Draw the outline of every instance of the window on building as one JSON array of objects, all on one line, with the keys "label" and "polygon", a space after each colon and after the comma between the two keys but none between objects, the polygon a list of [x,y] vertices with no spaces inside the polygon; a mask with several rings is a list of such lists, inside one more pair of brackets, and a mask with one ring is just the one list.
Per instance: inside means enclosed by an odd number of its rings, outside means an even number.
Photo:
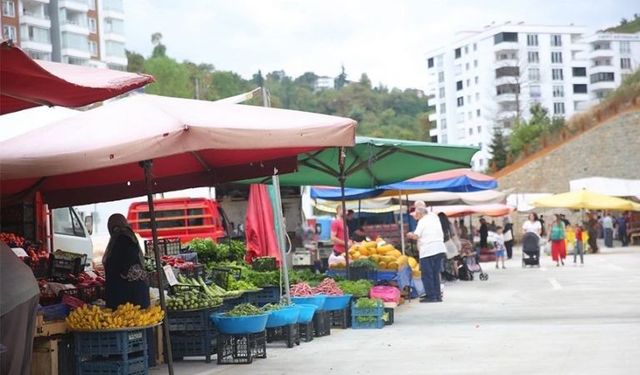
[{"label": "window on building", "polygon": [[606,41],[600,41],[592,43],[592,46],[593,50],[607,50],[611,49],[611,45],[610,42]]},{"label": "window on building", "polygon": [[428,58],[428,68],[433,68],[434,66],[434,58]]},{"label": "window on building", "polygon": [[476,111],[476,117],[480,117],[481,115],[481,111],[482,110],[478,109]]},{"label": "window on building", "polygon": [[477,133],[480,134],[482,130],[482,127],[481,126],[477,126]]},{"label": "window on building", "polygon": [[456,84],[456,90],[458,91],[463,89],[463,81],[457,81]]},{"label": "window on building", "polygon": [[465,70],[469,71],[468,70],[470,69],[470,65],[471,64],[467,63],[465,65]]},{"label": "window on building", "polygon": [[471,99],[471,95],[468,95],[467,98],[467,104],[471,104],[472,100]]},{"label": "window on building", "polygon": [[552,34],[551,37],[551,46],[557,47],[561,47],[562,45],[562,36],[558,34]]},{"label": "window on building", "polygon": [[17,40],[17,32],[15,27],[7,25],[3,25],[2,28],[2,35],[3,39],[9,39],[15,41]]},{"label": "window on building", "polygon": [[599,59],[595,59],[593,63],[595,67],[596,66],[611,66],[611,59],[609,58],[597,58]]},{"label": "window on building", "polygon": [[528,54],[528,63],[539,63],[539,53],[536,51],[529,51]]},{"label": "window on building", "polygon": [[473,128],[469,128],[468,131],[469,136],[472,136],[473,134]]},{"label": "window on building", "polygon": [[473,43],[473,51],[477,51],[477,43]]},{"label": "window on building", "polygon": [[557,52],[551,52],[551,62],[557,64],[563,63],[562,52],[559,52],[555,51]]},{"label": "window on building", "polygon": [[444,144],[448,144],[448,138],[446,134],[443,134],[442,137],[441,143]]},{"label": "window on building", "polygon": [[89,28],[92,33],[96,33],[97,31],[97,20],[94,18],[88,18],[88,20]]},{"label": "window on building", "polygon": [[474,78],[474,82],[476,85],[479,84],[479,77],[477,76]]},{"label": "window on building", "polygon": [[573,67],[572,70],[572,75],[575,77],[586,77],[586,68],[584,67]]},{"label": "window on building", "polygon": [[454,51],[455,57],[456,59],[460,58],[462,54],[461,53],[461,48],[456,48]]},{"label": "window on building", "polygon": [[527,46],[538,46],[538,35],[536,34],[528,34],[527,37]]},{"label": "window on building", "polygon": [[552,70],[552,79],[555,80],[563,80],[563,69],[559,68],[555,68],[553,69]]},{"label": "window on building", "polygon": [[436,57],[436,66],[440,68],[443,67],[443,57],[444,56],[440,55]]},{"label": "window on building", "polygon": [[49,44],[51,41],[50,37],[50,33],[48,29],[46,29],[34,26],[28,26],[23,24],[21,28],[21,40],[27,40],[45,44]]},{"label": "window on building", "polygon": [[457,106],[460,107],[464,105],[464,97],[458,97],[457,100]]},{"label": "window on building", "polygon": [[469,45],[465,46],[464,47],[464,53],[465,55],[468,54],[469,51],[468,46]]},{"label": "window on building", "polygon": [[467,79],[466,82],[466,86],[467,88],[470,87],[470,81],[471,83],[470,79]]},{"label": "window on building", "polygon": [[564,97],[564,86],[560,85],[554,85],[553,87],[552,94],[553,92],[553,97]]},{"label": "window on building", "polygon": [[98,55],[98,46],[96,42],[91,40],[89,40],[89,50],[92,57],[97,57]]},{"label": "window on building", "polygon": [[445,96],[445,89],[444,87],[440,87],[439,90],[439,98],[444,98]]},{"label": "window on building", "polygon": [[8,17],[15,17],[15,5],[14,1],[9,1],[3,0],[2,3],[2,15]]},{"label": "window on building", "polygon": [[562,102],[555,102],[554,104],[553,102],[554,115],[564,115],[565,113],[565,104]]},{"label": "window on building", "polygon": [[540,69],[538,68],[529,68],[528,71],[528,77],[529,81],[536,82],[540,81]]},{"label": "window on building", "polygon": [[587,92],[587,84],[573,84],[573,93],[576,94],[586,94]]},{"label": "window on building", "polygon": [[468,120],[472,120],[473,116],[471,111],[470,110],[467,114],[467,116]]},{"label": "window on building", "polygon": [[503,32],[498,34],[494,35],[494,44],[496,44],[504,42],[517,42],[518,40],[518,33],[512,32]]},{"label": "window on building", "polygon": [[530,97],[533,98],[540,98],[541,96],[541,86],[539,85],[530,85],[529,87]]},{"label": "window on building", "polygon": [[507,101],[505,102],[501,102],[499,106],[500,111],[503,112],[513,112],[517,110],[518,109],[518,105],[516,101]]},{"label": "window on building", "polygon": [[480,95],[481,94],[477,93],[476,92],[475,97],[476,102],[478,102],[480,99]]},{"label": "window on building", "polygon": [[442,118],[440,121],[441,126],[441,130],[442,128],[443,130],[447,128],[447,122],[446,118]]},{"label": "window on building", "polygon": [[519,67],[515,66],[505,66],[503,67],[497,68],[495,71],[495,76],[496,78],[507,77],[516,77],[520,76]]},{"label": "window on building", "polygon": [[444,72],[443,71],[439,71],[441,72],[438,72],[438,82],[440,83],[444,82],[445,78]]},{"label": "window on building", "polygon": [[629,58],[621,58],[620,61],[620,65],[621,69],[631,69],[631,59]]},{"label": "window on building", "polygon": [[631,49],[630,42],[628,41],[620,41],[619,44],[620,49],[620,53],[631,53]]},{"label": "window on building", "polygon": [[440,106],[440,113],[442,114],[446,113],[446,105],[445,103],[441,103]]},{"label": "window on building", "polygon": [[519,85],[517,84],[501,84],[503,85],[498,85],[496,88],[497,95],[508,94],[512,94],[519,93]]},{"label": "window on building", "polygon": [[516,51],[501,51],[496,53],[496,60],[500,61],[507,60],[517,60],[518,58],[518,52]]},{"label": "window on building", "polygon": [[474,60],[474,68],[477,68],[478,66],[478,60]]},{"label": "window on building", "polygon": [[592,83],[603,82],[610,82],[615,81],[615,76],[613,72],[599,72],[601,73],[597,73],[591,74],[590,78],[590,82]]},{"label": "window on building", "polygon": [[27,49],[22,50],[33,59],[49,61],[51,61],[51,55],[50,53],[33,50]]}]

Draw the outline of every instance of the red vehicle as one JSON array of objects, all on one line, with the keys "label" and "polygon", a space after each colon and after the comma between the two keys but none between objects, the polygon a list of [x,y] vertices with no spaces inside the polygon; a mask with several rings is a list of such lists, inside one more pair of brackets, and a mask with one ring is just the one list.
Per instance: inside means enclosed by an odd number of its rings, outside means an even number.
[{"label": "red vehicle", "polygon": [[[179,237],[183,245],[195,238],[211,238],[216,241],[226,236],[226,219],[223,211],[216,201],[204,198],[175,198],[154,200],[154,205],[157,222],[159,238],[170,238]],[[133,230],[145,239],[151,239],[150,219],[148,206],[148,202],[137,202],[130,205],[127,218]]]}]

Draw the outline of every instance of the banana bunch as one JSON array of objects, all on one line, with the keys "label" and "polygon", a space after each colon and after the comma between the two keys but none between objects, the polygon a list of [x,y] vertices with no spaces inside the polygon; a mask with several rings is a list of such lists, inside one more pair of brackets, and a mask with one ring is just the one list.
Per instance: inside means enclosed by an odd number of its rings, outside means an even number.
[{"label": "banana bunch", "polygon": [[73,311],[66,319],[66,323],[70,329],[80,329],[91,330],[110,329],[130,327],[141,327],[156,324],[163,319],[164,313],[159,306],[154,306],[144,309],[137,305],[128,303],[119,306],[115,311],[109,309],[85,305]]}]

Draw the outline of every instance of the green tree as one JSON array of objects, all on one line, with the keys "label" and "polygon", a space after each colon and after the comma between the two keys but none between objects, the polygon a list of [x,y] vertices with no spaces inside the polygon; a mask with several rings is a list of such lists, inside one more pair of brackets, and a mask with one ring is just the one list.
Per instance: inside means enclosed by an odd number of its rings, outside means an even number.
[{"label": "green tree", "polygon": [[217,71],[212,74],[212,83],[207,97],[211,100],[216,100],[240,94],[244,92],[248,91],[252,88],[252,84],[248,81],[244,80],[242,77],[235,73],[230,71]]},{"label": "green tree", "polygon": [[337,90],[342,88],[346,85],[347,81],[347,74],[346,74],[344,65],[342,65],[341,68],[341,73],[336,77],[334,81],[334,85]]},{"label": "green tree", "polygon": [[258,87],[263,87],[265,81],[261,72],[261,70],[260,70],[255,74],[254,74],[252,78],[252,82]]},{"label": "green tree", "polygon": [[170,58],[166,57],[152,57],[144,62],[144,72],[155,76],[156,82],[145,87],[145,92],[152,94],[167,96],[187,98],[193,98],[194,94],[194,90],[189,69],[183,64],[181,64]]},{"label": "green tree", "polygon": [[526,147],[535,146],[542,135],[548,131],[551,125],[551,120],[548,114],[548,110],[539,104],[535,104],[530,108],[531,118],[528,122],[524,121],[516,122],[513,128],[509,141],[510,150],[515,157],[519,156]]},{"label": "green tree", "polygon": [[492,142],[489,147],[492,157],[490,161],[490,165],[495,165],[496,170],[499,170],[505,167],[507,163],[507,156],[508,152],[507,147],[507,142],[501,128],[494,128],[494,133],[492,138]]},{"label": "green tree", "polygon": [[151,41],[154,46],[154,48],[152,52],[152,57],[166,57],[166,47],[162,42],[162,37],[163,39],[162,33],[158,32],[156,32],[151,35]]},{"label": "green tree", "polygon": [[141,54],[128,50],[124,50],[127,58],[127,71],[130,72],[140,73],[144,71],[144,66],[145,58]]},{"label": "green tree", "polygon": [[298,77],[293,81],[296,85],[299,85],[304,86],[312,90],[314,89],[316,83],[318,78],[319,78],[315,73],[311,72],[305,72],[305,73]]}]

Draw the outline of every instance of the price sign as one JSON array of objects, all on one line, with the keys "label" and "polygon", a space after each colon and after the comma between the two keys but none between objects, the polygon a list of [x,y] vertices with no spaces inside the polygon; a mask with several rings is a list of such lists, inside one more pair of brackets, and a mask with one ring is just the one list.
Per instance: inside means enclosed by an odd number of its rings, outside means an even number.
[{"label": "price sign", "polygon": [[163,268],[168,284],[172,286],[178,284],[178,282],[174,273],[173,268],[169,265],[167,265],[163,267]]},{"label": "price sign", "polygon": [[28,255],[23,248],[11,248],[15,255],[19,257],[28,257]]}]

